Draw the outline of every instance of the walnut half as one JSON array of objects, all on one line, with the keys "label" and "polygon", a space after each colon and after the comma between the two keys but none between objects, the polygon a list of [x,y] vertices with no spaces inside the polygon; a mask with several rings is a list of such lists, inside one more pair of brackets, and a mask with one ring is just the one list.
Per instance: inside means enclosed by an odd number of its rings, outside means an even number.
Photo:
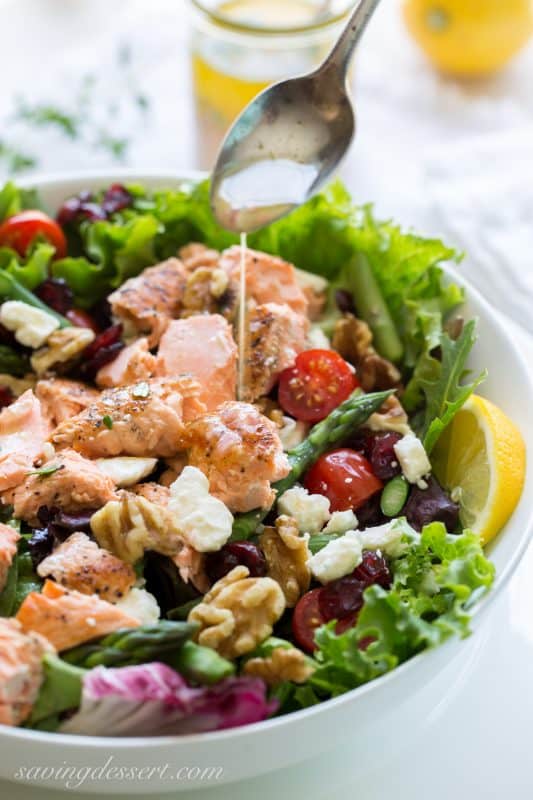
[{"label": "walnut half", "polygon": [[311,577],[308,562],[310,555],[307,542],[308,537],[300,535],[296,520],[286,515],[282,515],[276,519],[275,528],[269,527],[265,528],[259,539],[260,546],[264,553],[268,568],[268,575],[278,583],[283,591],[288,609],[294,607],[301,596],[309,587]]},{"label": "walnut half", "polygon": [[80,355],[85,348],[94,340],[95,334],[91,329],[72,326],[56,330],[48,337],[46,345],[35,352],[31,358],[31,366],[38,375],[42,375],[57,365],[67,362]]},{"label": "walnut half", "polygon": [[360,384],[365,391],[382,390],[399,387],[401,382],[401,374],[394,364],[378,354],[372,344],[373,338],[372,333],[367,323],[348,313],[343,316],[336,324],[331,346],[344,358],[355,366]]},{"label": "walnut half", "polygon": [[306,682],[314,671],[313,665],[303,652],[293,647],[288,648],[278,647],[273,650],[269,656],[263,658],[259,657],[249,659],[244,666],[244,672],[251,676],[261,678],[267,685],[272,686],[288,681],[299,684]]},{"label": "walnut half", "polygon": [[250,578],[248,569],[243,566],[237,566],[215,584],[205,596],[200,604],[190,611],[188,621],[200,623],[200,630],[197,637],[199,643],[217,650],[222,657],[233,659],[249,652],[271,635],[273,626],[285,611],[285,600],[282,590],[276,582],[268,577]]}]

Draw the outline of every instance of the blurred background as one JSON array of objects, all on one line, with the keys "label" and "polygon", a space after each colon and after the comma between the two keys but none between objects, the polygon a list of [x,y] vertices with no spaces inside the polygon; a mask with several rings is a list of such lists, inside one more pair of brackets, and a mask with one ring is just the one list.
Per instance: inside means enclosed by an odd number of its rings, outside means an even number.
[{"label": "blurred background", "polygon": [[[209,167],[221,137],[236,113],[263,86],[286,75],[304,71],[320,61],[354,1],[346,0],[89,0],[0,0],[2,40],[0,67],[4,79],[0,102],[0,178],[29,176],[33,173],[124,166],[173,172]],[[533,293],[533,49],[529,41],[533,30],[533,0],[383,0],[355,58],[353,81],[359,128],[356,142],[341,172],[357,202],[374,202],[381,216],[391,216],[426,233],[445,235],[470,253],[469,274],[489,298],[528,327],[532,327],[530,308]]]}]

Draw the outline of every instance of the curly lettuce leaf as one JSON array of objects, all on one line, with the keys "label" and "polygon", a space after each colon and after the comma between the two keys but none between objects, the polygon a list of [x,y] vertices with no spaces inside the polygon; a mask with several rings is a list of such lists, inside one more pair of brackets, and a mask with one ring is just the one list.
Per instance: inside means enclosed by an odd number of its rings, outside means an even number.
[{"label": "curly lettuce leaf", "polygon": [[41,205],[39,199],[38,194],[35,190],[27,189],[23,189],[17,186],[13,182],[9,181],[0,189],[0,222],[7,218],[16,214],[25,209],[40,209]]},{"label": "curly lettuce leaf", "polygon": [[478,537],[468,530],[460,536],[449,536],[441,522],[424,527],[419,540],[393,563],[393,585],[389,591],[375,585],[365,591],[365,601],[356,626],[340,635],[336,635],[334,622],[320,628],[316,635],[318,668],[309,681],[310,686],[323,695],[334,696],[354,688],[387,672],[425,649],[435,647],[454,634],[465,638],[469,633],[469,610],[489,590],[494,578],[494,567],[485,557]]},{"label": "curly lettuce leaf", "polygon": [[27,289],[33,290],[48,277],[49,267],[56,249],[50,244],[43,242],[39,242],[32,249],[29,255],[24,259],[9,247],[0,247],[0,270],[6,272]]},{"label": "curly lettuce leaf", "polygon": [[464,383],[464,379],[467,374],[466,363],[476,339],[476,320],[470,320],[464,327],[459,337],[454,341],[445,332],[440,335],[440,359],[435,358],[429,353],[421,358],[410,387],[410,392],[418,390],[424,397],[424,411],[414,422],[414,426],[425,447],[427,453],[430,454],[442,433],[476,388],[486,377],[485,371],[469,383]]}]

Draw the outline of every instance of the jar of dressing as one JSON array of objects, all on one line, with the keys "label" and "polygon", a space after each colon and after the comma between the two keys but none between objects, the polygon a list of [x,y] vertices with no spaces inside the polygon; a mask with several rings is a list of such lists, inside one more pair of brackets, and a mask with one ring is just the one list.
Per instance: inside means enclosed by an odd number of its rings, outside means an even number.
[{"label": "jar of dressing", "polygon": [[220,144],[232,122],[255,95],[272,83],[310,71],[325,58],[355,0],[190,0],[192,11],[191,58],[196,124],[196,166],[205,169],[212,167]]}]

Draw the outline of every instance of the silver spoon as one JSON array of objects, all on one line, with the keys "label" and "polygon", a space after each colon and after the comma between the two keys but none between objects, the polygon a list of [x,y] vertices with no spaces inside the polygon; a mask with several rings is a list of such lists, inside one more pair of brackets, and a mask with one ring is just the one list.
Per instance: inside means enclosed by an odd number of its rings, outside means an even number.
[{"label": "silver spoon", "polygon": [[310,74],[276,83],[259,94],[244,110],[234,123],[226,137],[217,158],[211,185],[211,203],[214,214],[221,225],[232,231],[248,233],[279,219],[304,202],[320,189],[336,169],[351,144],[355,130],[355,114],[348,91],[348,68],[355,48],[380,0],[359,0],[344,30],[324,62]]}]

